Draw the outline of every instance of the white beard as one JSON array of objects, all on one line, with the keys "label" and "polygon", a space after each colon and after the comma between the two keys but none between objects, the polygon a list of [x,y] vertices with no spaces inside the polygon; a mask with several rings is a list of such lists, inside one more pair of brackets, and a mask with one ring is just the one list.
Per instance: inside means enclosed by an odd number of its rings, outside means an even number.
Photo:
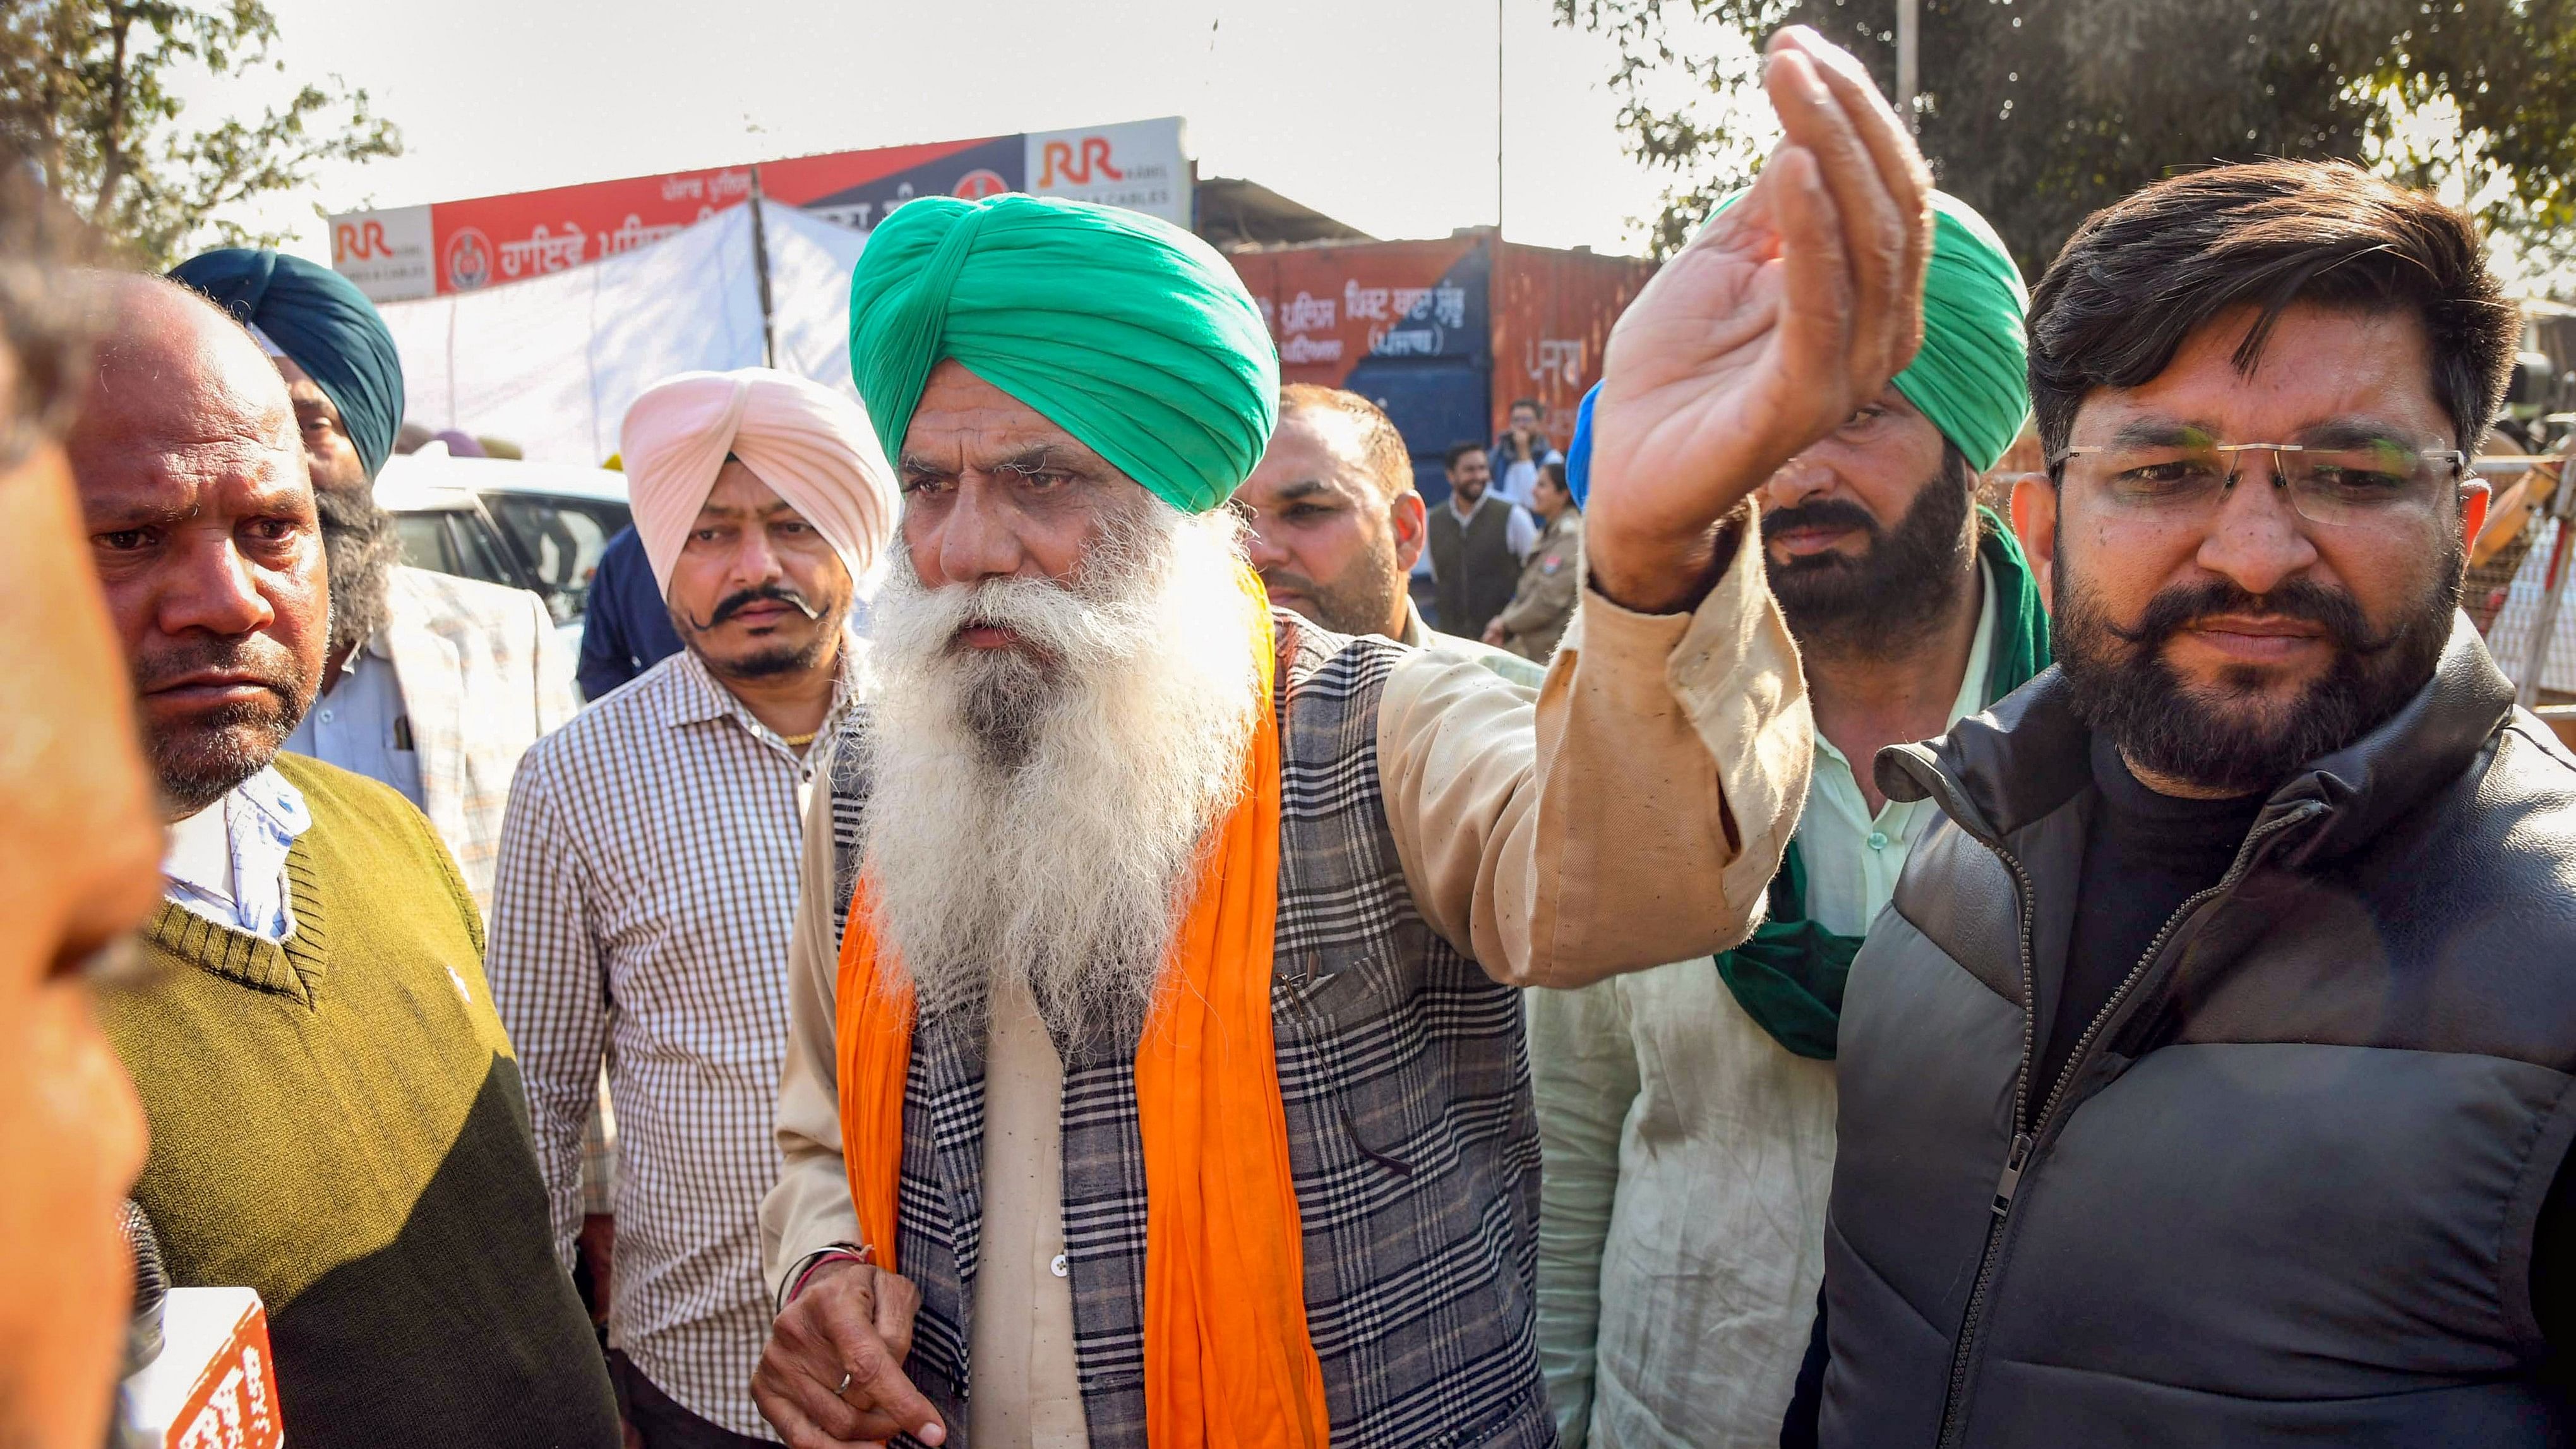
[{"label": "white beard", "polygon": [[[900,548],[874,607],[873,656],[877,677],[863,853],[875,887],[879,936],[908,974],[924,1012],[978,1023],[996,987],[1015,978],[1028,986],[1046,1023],[1066,1049],[1133,1038],[1151,1009],[1173,936],[1193,894],[1208,831],[1238,797],[1246,744],[1260,703],[1251,641],[1258,604],[1239,587],[1240,528],[1228,511],[1193,518],[1150,498],[1109,520],[1070,584],[1012,578],[926,591]],[[979,622],[1007,626],[1025,646],[984,652],[962,643],[960,631]]]}]

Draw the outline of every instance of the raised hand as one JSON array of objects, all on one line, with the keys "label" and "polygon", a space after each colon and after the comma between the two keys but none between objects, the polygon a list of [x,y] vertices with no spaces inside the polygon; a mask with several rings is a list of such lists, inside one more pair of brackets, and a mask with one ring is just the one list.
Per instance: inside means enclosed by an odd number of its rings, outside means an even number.
[{"label": "raised hand", "polygon": [[839,1263],[817,1268],[777,1320],[753,1379],[752,1393],[762,1414],[793,1449],[878,1449],[901,1432],[933,1447],[945,1441],[945,1430],[932,1406],[902,1372],[920,1299],[911,1282],[870,1265]]},{"label": "raised hand", "polygon": [[1664,267],[1621,317],[1609,340],[1594,421],[1585,553],[1594,589],[1629,608],[1662,613],[1692,606],[1716,576],[1715,533],[1720,522],[1783,463],[1842,423],[1911,360],[1922,336],[1921,302],[1932,239],[1929,175],[1907,131],[1854,58],[1801,25],[1773,36],[1763,85],[1786,131],[1749,195],[1716,219]]}]

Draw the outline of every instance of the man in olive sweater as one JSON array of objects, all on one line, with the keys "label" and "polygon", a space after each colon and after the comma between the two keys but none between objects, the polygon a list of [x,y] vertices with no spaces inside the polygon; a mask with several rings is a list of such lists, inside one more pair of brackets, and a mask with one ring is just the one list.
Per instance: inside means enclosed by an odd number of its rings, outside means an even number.
[{"label": "man in olive sweater", "polygon": [[146,748],[171,822],[163,901],[140,941],[157,979],[104,1005],[105,1027],[143,1096],[153,1144],[136,1196],[157,1228],[175,1284],[255,1287],[267,1302],[285,1431],[298,1449],[451,1445],[607,1449],[620,1441],[612,1396],[588,1322],[555,1256],[517,1068],[481,970],[481,920],[452,859],[422,815],[387,786],[278,751],[315,694],[329,631],[323,549],[289,395],[249,334],[203,300],[161,281],[120,277],[109,284],[116,319],[98,352],[70,449],[96,568],[134,678]]}]

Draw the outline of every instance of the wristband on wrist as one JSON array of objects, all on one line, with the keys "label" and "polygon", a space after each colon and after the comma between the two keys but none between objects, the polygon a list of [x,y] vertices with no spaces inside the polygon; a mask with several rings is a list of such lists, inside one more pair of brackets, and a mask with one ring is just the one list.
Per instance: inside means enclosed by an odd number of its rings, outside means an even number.
[{"label": "wristband on wrist", "polygon": [[874,1261],[871,1246],[846,1242],[835,1242],[808,1254],[797,1263],[783,1279],[777,1307],[780,1312],[797,1297],[815,1272],[828,1263],[849,1262],[865,1265]]}]

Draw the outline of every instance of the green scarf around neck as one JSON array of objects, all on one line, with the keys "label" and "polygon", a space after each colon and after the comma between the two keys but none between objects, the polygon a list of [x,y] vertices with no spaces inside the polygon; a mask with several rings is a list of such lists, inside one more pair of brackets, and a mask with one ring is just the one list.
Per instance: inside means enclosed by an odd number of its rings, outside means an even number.
[{"label": "green scarf around neck", "polygon": [[[1805,868],[1793,839],[1769,888],[1769,916],[1745,944],[1716,956],[1717,971],[1743,1009],[1789,1052],[1808,1059],[1833,1060],[1836,1054],[1840,1011],[1850,966],[1863,940],[1830,932],[1807,916]],[[2027,682],[2051,663],[2048,619],[2035,577],[2009,529],[1992,511],[1980,505],[1977,551],[1997,589],[1986,696],[1991,705]]]}]

